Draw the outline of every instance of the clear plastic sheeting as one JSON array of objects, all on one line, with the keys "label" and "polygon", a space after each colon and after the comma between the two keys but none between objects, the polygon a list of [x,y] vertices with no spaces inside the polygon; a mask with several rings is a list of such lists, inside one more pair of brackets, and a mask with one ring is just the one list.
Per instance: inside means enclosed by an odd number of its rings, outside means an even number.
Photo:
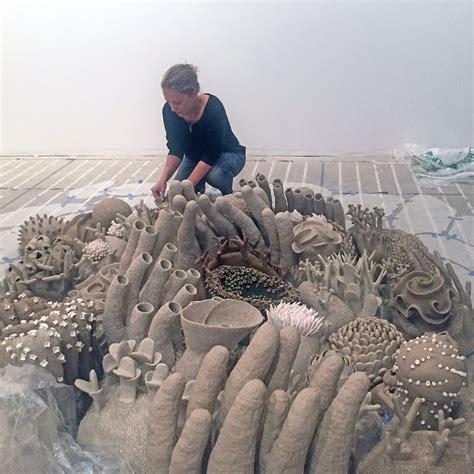
[{"label": "clear plastic sheeting", "polygon": [[413,144],[408,144],[396,149],[394,153],[395,157],[408,160],[416,176],[426,181],[435,181],[437,185],[445,183],[448,184],[458,179],[474,176],[474,147],[468,147],[460,149],[442,148],[428,148]]},{"label": "clear plastic sheeting", "polygon": [[10,365],[0,370],[0,473],[5,474],[30,473],[41,474],[59,474],[66,473],[85,474],[102,473],[127,474],[133,472],[128,462],[117,452],[109,447],[82,447],[74,440],[73,435],[76,425],[76,412],[74,391],[72,387],[57,383],[50,373],[36,366],[28,365],[17,367]]}]

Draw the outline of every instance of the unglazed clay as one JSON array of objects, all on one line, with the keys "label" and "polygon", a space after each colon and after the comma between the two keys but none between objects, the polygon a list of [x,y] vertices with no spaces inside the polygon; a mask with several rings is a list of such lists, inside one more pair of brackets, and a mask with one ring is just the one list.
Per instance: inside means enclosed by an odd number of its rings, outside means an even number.
[{"label": "unglazed clay", "polygon": [[345,356],[349,357],[356,370],[365,372],[372,383],[377,383],[381,381],[386,372],[390,370],[395,363],[396,353],[400,345],[404,340],[402,334],[396,330],[395,326],[387,321],[376,318],[358,318],[340,328],[328,337],[332,349],[340,350]]},{"label": "unglazed clay", "polygon": [[[9,265],[4,284],[9,293],[0,308],[0,365],[33,362],[53,372],[57,379],[76,386],[93,397],[93,405],[80,428],[83,442],[106,440],[121,445],[135,472],[192,473],[306,473],[389,472],[424,471],[469,472],[474,460],[474,445],[467,361],[463,356],[474,352],[474,320],[469,285],[462,286],[451,265],[428,251],[416,236],[383,227],[383,210],[349,206],[353,227],[346,232],[342,203],[305,187],[283,191],[283,181],[273,180],[273,194],[264,175],[243,183],[242,192],[215,199],[212,194],[197,197],[191,182],[170,182],[169,201],[152,210],[142,202],[132,212],[125,200],[104,200],[90,213],[75,217],[66,224],[52,218],[35,218],[21,231],[23,258]],[[96,337],[103,331],[110,349],[102,361]],[[382,441],[360,466],[356,466],[379,440],[386,419],[393,414],[394,419],[385,427]],[[36,295],[54,295],[58,303],[45,302]],[[429,436],[412,433],[416,428],[431,432]],[[414,339],[404,344],[400,332]],[[62,299],[66,293],[76,298],[65,303]],[[95,318],[103,310],[102,321]]]},{"label": "unglazed clay", "polygon": [[437,429],[438,410],[442,410],[447,417],[452,415],[454,404],[459,398],[461,388],[467,385],[467,370],[465,357],[459,354],[455,341],[447,334],[443,333],[439,334],[430,333],[406,342],[400,346],[391,375],[387,373],[384,379],[386,383],[393,387],[401,410],[406,414],[417,397],[421,400],[414,423],[413,429]]},{"label": "unglazed clay", "polygon": [[315,260],[319,255],[324,256],[328,256],[335,253],[340,249],[343,237],[332,224],[326,220],[325,216],[314,216],[308,219],[294,227],[294,241],[292,244],[292,248],[295,253],[300,254],[303,259]]},{"label": "unglazed clay", "polygon": [[223,265],[212,271],[208,275],[206,279],[206,286],[211,296],[216,296],[244,301],[248,302],[262,311],[267,310],[271,304],[277,304],[282,301],[285,302],[292,302],[299,301],[299,296],[297,291],[278,278],[269,276],[251,268],[239,266],[231,266]]},{"label": "unglazed clay", "polygon": [[175,370],[183,375],[187,381],[195,379],[200,366],[208,351],[216,345],[221,345],[230,350],[242,339],[263,322],[263,318],[258,310],[249,304],[241,301],[227,300],[220,302],[209,300],[191,303],[182,311],[181,322],[186,342],[186,351],[178,362]]}]

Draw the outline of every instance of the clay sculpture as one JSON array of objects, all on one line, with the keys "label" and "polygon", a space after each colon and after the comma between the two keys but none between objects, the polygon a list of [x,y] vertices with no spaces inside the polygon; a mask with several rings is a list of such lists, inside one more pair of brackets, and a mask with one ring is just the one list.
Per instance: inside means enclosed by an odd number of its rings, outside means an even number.
[{"label": "clay sculpture", "polygon": [[387,321],[376,318],[358,318],[340,328],[328,337],[332,349],[340,350],[345,356],[349,357],[356,370],[365,372],[373,385],[380,382],[387,371],[391,369],[395,362],[395,355],[400,345],[404,340],[400,332],[398,332],[395,326]]},{"label": "clay sculpture", "polygon": [[442,410],[446,417],[452,416],[455,403],[459,400],[460,390],[467,385],[467,370],[465,357],[459,354],[455,341],[446,333],[435,334],[431,333],[406,342],[401,345],[396,355],[395,364],[391,372],[386,374],[384,381],[393,388],[401,410],[406,414],[417,397],[421,400],[414,420],[413,429],[421,429],[436,430],[438,426],[438,411]]},{"label": "clay sculpture", "polygon": [[327,221],[324,216],[314,216],[307,219],[303,222],[294,227],[294,241],[291,247],[295,253],[300,254],[303,259],[315,260],[319,255],[324,256],[328,256],[337,252],[340,248],[343,239],[341,235],[333,225]]},{"label": "clay sculpture", "polygon": [[225,300],[221,302],[210,300],[190,303],[183,311],[181,317],[181,322],[186,342],[186,351],[176,365],[176,371],[181,373],[187,381],[195,379],[200,366],[208,351],[216,345],[221,345],[232,351],[235,345],[263,322],[263,318],[258,310],[246,302],[233,300]]},{"label": "clay sculpture", "polygon": [[227,299],[234,299],[247,302],[255,306],[263,312],[272,304],[277,304],[282,301],[285,302],[294,302],[299,301],[299,296],[297,291],[289,286],[281,279],[269,276],[251,268],[239,266],[231,266],[223,265],[212,271],[208,275],[206,279],[206,286],[211,296],[218,296]]}]

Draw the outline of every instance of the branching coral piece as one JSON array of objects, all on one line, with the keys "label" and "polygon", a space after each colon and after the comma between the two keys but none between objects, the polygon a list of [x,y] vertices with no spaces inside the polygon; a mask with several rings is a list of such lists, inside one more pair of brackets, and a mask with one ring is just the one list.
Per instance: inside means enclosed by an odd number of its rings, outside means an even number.
[{"label": "branching coral piece", "polygon": [[429,432],[428,437],[430,442],[433,448],[433,452],[432,463],[437,464],[445,452],[448,446],[449,442],[449,437],[451,433],[451,429],[464,423],[466,421],[462,418],[454,420],[451,418],[445,419],[444,411],[440,410],[438,412],[438,431]]},{"label": "branching coral piece", "polygon": [[74,383],[77,388],[82,391],[88,394],[93,400],[93,404],[94,408],[98,413],[105,404],[105,392],[99,385],[98,379],[95,370],[90,370],[89,381],[84,380],[80,379],[76,379]]},{"label": "branching coral piece", "polygon": [[[356,314],[360,314],[369,295],[376,297],[378,305],[382,302],[377,292],[379,287],[385,277],[386,273],[382,267],[373,261],[371,256],[364,252],[361,258],[353,257],[341,251],[340,254],[325,258],[320,256],[316,262],[306,260],[302,262],[291,272],[298,284],[304,281],[312,282],[317,292],[326,287],[347,303]],[[364,316],[375,316],[375,314],[364,314]]]},{"label": "branching coral piece", "polygon": [[412,453],[410,447],[405,445],[412,430],[417,414],[422,402],[420,398],[416,398],[405,415],[396,399],[394,402],[399,423],[395,432],[387,430],[384,436],[385,445],[384,446],[384,454],[389,462],[398,459],[409,459]]},{"label": "branching coral piece", "polygon": [[393,436],[389,430],[384,433],[384,455],[389,463],[396,459],[398,460],[402,460],[411,459],[412,451],[409,447],[405,446],[402,447],[402,441],[399,437]]}]

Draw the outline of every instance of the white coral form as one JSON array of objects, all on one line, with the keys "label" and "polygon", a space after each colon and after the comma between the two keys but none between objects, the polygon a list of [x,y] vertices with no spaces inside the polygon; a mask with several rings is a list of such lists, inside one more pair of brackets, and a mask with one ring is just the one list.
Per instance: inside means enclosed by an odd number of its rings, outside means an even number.
[{"label": "white coral form", "polygon": [[276,327],[281,330],[283,328],[287,326],[294,326],[302,336],[311,336],[315,335],[322,325],[325,317],[318,316],[318,312],[300,303],[283,303],[283,302],[275,306],[271,306],[267,313],[268,320]]},{"label": "white coral form", "polygon": [[107,235],[123,238],[125,234],[125,229],[123,224],[112,221],[112,222],[107,232]]},{"label": "white coral form", "polygon": [[110,248],[106,242],[100,239],[97,239],[89,243],[85,244],[83,251],[83,255],[90,257],[94,261],[99,261],[107,255],[111,253]]}]

